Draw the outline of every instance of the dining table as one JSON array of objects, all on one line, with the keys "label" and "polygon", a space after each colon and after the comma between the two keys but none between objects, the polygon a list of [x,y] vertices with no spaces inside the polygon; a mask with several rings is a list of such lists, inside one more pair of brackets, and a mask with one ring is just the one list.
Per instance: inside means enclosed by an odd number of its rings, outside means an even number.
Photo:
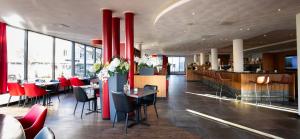
[{"label": "dining table", "polygon": [[125,94],[129,97],[136,99],[137,110],[136,111],[136,123],[133,124],[128,127],[131,127],[137,124],[141,124],[144,125],[149,126],[151,125],[145,122],[141,119],[141,100],[142,98],[150,95],[155,94],[159,91],[155,90],[145,90],[142,88],[135,88],[137,89],[132,89],[125,91]]},{"label": "dining table", "polygon": [[23,128],[20,122],[15,118],[11,116],[3,114],[0,114],[0,139],[26,139],[25,133]]},{"label": "dining table", "polygon": [[[49,91],[54,91],[52,90],[47,90],[47,88],[54,85],[57,85],[61,82],[36,82],[35,84],[40,87],[46,90],[48,94]],[[46,104],[46,97],[43,97],[43,106],[47,105]],[[51,102],[49,100],[49,106]]]}]

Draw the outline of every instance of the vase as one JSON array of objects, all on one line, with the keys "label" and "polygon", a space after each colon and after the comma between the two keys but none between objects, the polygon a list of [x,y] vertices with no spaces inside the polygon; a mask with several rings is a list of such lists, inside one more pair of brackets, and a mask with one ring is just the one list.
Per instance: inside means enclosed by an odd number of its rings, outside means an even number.
[{"label": "vase", "polygon": [[139,74],[142,75],[154,75],[154,68],[144,67],[139,69]]},{"label": "vase", "polygon": [[[110,120],[113,122],[116,111],[114,103],[112,96],[112,92],[119,92],[123,93],[123,90],[124,86],[127,82],[127,74],[123,74],[117,73],[112,76],[108,78],[109,93],[110,113]],[[116,121],[119,121],[125,119],[125,118],[124,114],[120,113],[118,115],[117,113]]]}]

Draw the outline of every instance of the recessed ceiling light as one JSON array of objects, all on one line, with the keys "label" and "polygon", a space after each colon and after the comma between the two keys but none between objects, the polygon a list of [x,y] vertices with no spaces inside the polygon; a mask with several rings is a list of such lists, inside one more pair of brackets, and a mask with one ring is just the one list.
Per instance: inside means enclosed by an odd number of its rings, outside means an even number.
[{"label": "recessed ceiling light", "polygon": [[282,10],[279,8],[278,11],[279,12]]},{"label": "recessed ceiling light", "polygon": [[207,39],[203,38],[201,39],[204,41]]},{"label": "recessed ceiling light", "polygon": [[244,28],[240,28],[241,32],[243,29]]},{"label": "recessed ceiling light", "polygon": [[265,34],[262,36],[266,37],[268,35]]},{"label": "recessed ceiling light", "polygon": [[248,32],[250,29],[251,28],[247,28]]},{"label": "recessed ceiling light", "polygon": [[193,12],[192,11],[192,15],[195,15],[197,13]]}]

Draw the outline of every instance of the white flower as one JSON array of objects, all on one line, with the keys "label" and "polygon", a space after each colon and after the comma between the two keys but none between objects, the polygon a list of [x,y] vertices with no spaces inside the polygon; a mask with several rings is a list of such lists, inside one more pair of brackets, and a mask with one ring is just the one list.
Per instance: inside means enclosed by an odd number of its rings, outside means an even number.
[{"label": "white flower", "polygon": [[116,66],[112,64],[111,63],[108,67],[108,71],[114,72],[116,68]]},{"label": "white flower", "polygon": [[120,60],[118,58],[114,58],[112,62],[109,64],[112,65],[115,67],[118,67],[120,64]]}]

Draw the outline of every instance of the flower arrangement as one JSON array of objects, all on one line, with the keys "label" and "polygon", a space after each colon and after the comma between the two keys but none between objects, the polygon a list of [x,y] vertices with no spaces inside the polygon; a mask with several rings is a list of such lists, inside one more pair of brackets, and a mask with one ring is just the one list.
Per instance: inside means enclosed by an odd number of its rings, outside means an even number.
[{"label": "flower arrangement", "polygon": [[104,65],[103,69],[102,69],[98,75],[99,78],[103,80],[105,80],[110,77],[115,75],[113,74],[117,73],[122,74],[122,75],[127,73],[129,70],[129,64],[125,59],[117,58],[113,58],[113,60],[109,63]]},{"label": "flower arrangement", "polygon": [[149,56],[145,56],[141,58],[135,57],[135,60],[134,60],[137,64],[138,62],[138,67],[139,69],[147,67],[145,68],[153,68],[157,66],[159,62],[158,62],[157,58]]},{"label": "flower arrangement", "polygon": [[93,65],[89,71],[93,73],[96,73],[97,74],[103,69],[104,65],[103,66],[102,62],[98,63],[93,64]]}]

